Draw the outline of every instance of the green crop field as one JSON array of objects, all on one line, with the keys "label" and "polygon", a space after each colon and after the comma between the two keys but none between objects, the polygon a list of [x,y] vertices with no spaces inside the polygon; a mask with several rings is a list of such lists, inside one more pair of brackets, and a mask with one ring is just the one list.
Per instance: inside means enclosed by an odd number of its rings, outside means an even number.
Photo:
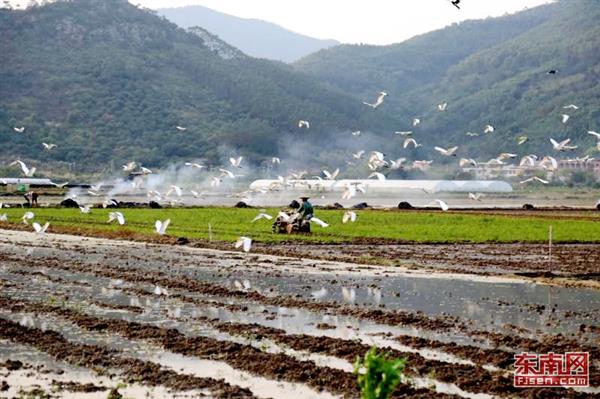
[{"label": "green crop field", "polygon": [[[553,238],[555,242],[600,242],[600,218],[557,218],[533,216],[514,216],[434,212],[404,212],[371,210],[357,211],[358,218],[355,223],[342,224],[343,210],[318,210],[316,216],[330,224],[326,229],[313,224],[311,235],[280,235],[271,233],[271,221],[262,219],[254,223],[250,222],[259,212],[254,209],[217,208],[121,209],[126,219],[126,225],[107,224],[109,209],[94,209],[88,214],[83,214],[77,209],[38,208],[32,210],[35,214],[35,221],[41,223],[50,222],[50,231],[61,231],[61,227],[78,229],[82,232],[92,234],[96,231],[120,231],[127,233],[154,235],[154,224],[156,220],[172,219],[167,232],[167,236],[232,241],[241,235],[250,237],[255,241],[266,242],[297,241],[330,243],[351,242],[360,238],[385,239],[426,243],[470,242],[474,243],[497,242],[544,242],[548,240],[549,227],[553,226]],[[20,224],[24,209],[2,209],[1,214],[6,213],[10,224]],[[278,209],[267,209],[268,214],[277,215]]]}]

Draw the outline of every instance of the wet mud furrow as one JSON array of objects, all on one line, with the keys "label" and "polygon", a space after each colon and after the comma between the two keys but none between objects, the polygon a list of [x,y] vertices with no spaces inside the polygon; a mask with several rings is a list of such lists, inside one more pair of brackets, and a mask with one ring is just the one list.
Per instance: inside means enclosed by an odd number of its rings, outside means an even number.
[{"label": "wet mud furrow", "polygon": [[119,370],[128,382],[154,386],[164,386],[178,391],[193,390],[210,390],[216,397],[227,398],[253,398],[252,393],[245,389],[233,386],[218,380],[179,374],[174,371],[165,369],[154,363],[130,358],[120,357],[116,351],[93,345],[76,344],[68,341],[61,334],[51,331],[43,331],[39,329],[26,327],[14,322],[0,318],[0,338],[10,340],[16,343],[33,347],[47,353],[55,359],[91,369],[107,373],[113,370]]},{"label": "wet mud furrow", "polygon": [[[372,320],[385,325],[407,325],[421,329],[436,331],[460,330],[469,334],[468,329],[455,318],[450,317],[436,318],[431,318],[415,312],[397,312],[346,306],[335,303],[329,303],[311,302],[295,298],[283,297],[268,297],[260,293],[235,290],[205,282],[201,282],[184,276],[177,278],[172,278],[165,274],[148,271],[144,273],[123,268],[106,267],[102,268],[93,268],[77,263],[66,264],[56,260],[49,259],[41,260],[29,259],[20,263],[32,267],[45,267],[72,272],[91,273],[98,276],[114,279],[124,279],[129,282],[153,285],[158,285],[172,289],[179,289],[201,294],[227,298],[236,298],[242,300],[251,301],[265,305],[302,308],[310,311],[348,316],[360,319]],[[480,331],[475,334],[482,339],[490,341],[494,346],[512,348],[515,352],[525,350],[544,353],[550,350],[561,351],[585,350],[590,351],[593,358],[598,358],[600,351],[598,347],[586,347],[580,342],[561,336],[552,336],[544,337],[540,340],[522,337],[514,334],[502,334],[494,332],[484,332]],[[236,305],[228,305],[235,310],[244,310]],[[180,299],[186,298],[184,295],[172,294]],[[137,293],[149,293],[140,289]],[[197,300],[188,298],[187,301],[192,302]],[[200,301],[199,305],[207,303]]]},{"label": "wet mud furrow", "polygon": [[[408,361],[408,374],[423,377],[434,375],[437,380],[455,385],[467,392],[482,393],[490,393],[499,395],[517,394],[535,398],[539,390],[531,389],[526,390],[514,388],[512,374],[504,372],[491,372],[479,367],[460,364],[453,364],[424,358],[418,354],[404,352],[388,347],[380,348],[393,357],[400,358],[405,357]],[[266,327],[256,324],[224,323],[206,320],[219,330],[234,335],[238,335],[258,339],[268,339],[296,350],[323,354],[344,359],[351,362],[368,351],[370,347],[360,342],[344,340],[322,336],[317,337],[303,334],[286,334],[284,330]],[[584,398],[584,394],[573,392],[558,392],[544,397],[553,398]],[[512,365],[512,354],[510,356]],[[600,381],[596,381],[597,386]]]},{"label": "wet mud furrow", "polygon": [[[22,266],[51,268],[71,272],[89,273],[99,276],[114,279],[122,279],[132,283],[157,285],[175,290],[182,290],[217,297],[238,299],[265,305],[304,309],[308,311],[352,317],[392,326],[397,325],[414,327],[423,330],[442,332],[447,331],[462,332],[490,342],[493,346],[509,348],[516,352],[526,350],[539,353],[580,350],[590,351],[592,358],[600,358],[600,348],[596,346],[586,346],[579,342],[561,335],[543,336],[539,339],[523,337],[513,333],[509,334],[484,331],[476,331],[469,327],[469,323],[452,316],[429,317],[419,312],[391,311],[348,306],[335,303],[313,302],[291,297],[279,296],[271,297],[252,291],[237,290],[183,276],[175,278],[163,273],[149,271],[143,272],[126,268],[101,266],[92,268],[78,262],[67,263],[54,259],[26,259],[19,262]],[[19,261],[19,259],[4,256],[7,261]]]},{"label": "wet mud furrow", "polygon": [[[115,372],[132,383],[149,385],[178,392],[209,391],[218,397],[237,397],[235,391],[262,397],[283,397],[295,391],[306,399],[319,395],[357,398],[359,394],[351,363],[375,345],[393,357],[407,357],[406,375],[413,382],[400,386],[394,398],[442,398],[459,396],[476,399],[505,398],[574,398],[600,397],[599,292],[589,288],[570,288],[528,283],[528,278],[477,276],[465,274],[425,273],[421,270],[375,266],[353,260],[364,249],[382,252],[388,246],[392,258],[415,250],[426,261],[440,259],[461,268],[458,250],[446,245],[425,246],[369,242],[347,245],[347,252],[339,253],[340,246],[284,244],[263,249],[275,252],[297,246],[297,254],[315,251],[316,257],[342,257],[346,263],[171,246],[171,238],[159,237],[152,243],[140,243],[24,233],[0,233],[0,336],[40,351],[37,356],[51,355],[55,359],[110,375]],[[585,391],[565,389],[518,389],[513,387],[514,354],[525,351],[534,353],[590,351],[590,389]],[[485,246],[461,244],[468,262],[477,262],[480,271],[508,259],[508,252],[536,265],[540,257],[532,245]],[[573,263],[584,267],[586,252],[594,246],[576,245],[557,249],[558,257],[573,255]],[[508,263],[497,270],[507,273]],[[272,391],[256,384],[268,383]]]},{"label": "wet mud furrow", "polygon": [[[120,335],[130,340],[148,340],[171,352],[189,356],[226,362],[235,368],[254,374],[287,381],[306,384],[314,388],[344,395],[350,397],[357,397],[358,393],[355,376],[340,370],[318,366],[311,361],[301,361],[284,354],[276,354],[263,352],[251,346],[204,337],[188,337],[176,330],[122,320],[99,318],[76,312],[66,308],[36,303],[19,302],[5,298],[0,298],[0,307],[14,312],[27,312],[50,313],[61,317],[86,330],[97,332],[107,332]],[[432,392],[426,389],[416,389],[404,385],[394,396],[399,398],[406,397],[430,397],[434,395],[443,398],[452,396]]]}]

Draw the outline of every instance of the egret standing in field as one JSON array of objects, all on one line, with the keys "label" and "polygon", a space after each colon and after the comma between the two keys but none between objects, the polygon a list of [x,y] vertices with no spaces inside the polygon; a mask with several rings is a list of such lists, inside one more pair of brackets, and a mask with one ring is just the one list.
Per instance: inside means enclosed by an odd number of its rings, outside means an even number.
[{"label": "egret standing in field", "polygon": [[357,215],[355,212],[351,211],[345,211],[343,215],[342,221],[344,225],[345,224],[349,222],[349,221],[353,223],[357,220]]}]

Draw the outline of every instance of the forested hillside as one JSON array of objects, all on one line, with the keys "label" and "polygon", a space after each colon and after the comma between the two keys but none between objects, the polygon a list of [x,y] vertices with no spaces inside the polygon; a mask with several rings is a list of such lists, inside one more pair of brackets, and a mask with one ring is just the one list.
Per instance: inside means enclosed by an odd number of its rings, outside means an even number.
[{"label": "forested hillside", "polygon": [[[241,56],[226,57],[214,47],[216,39],[207,40],[206,32],[187,32],[147,11],[140,10],[123,0],[78,0],[70,2],[59,2],[22,11],[6,10],[0,11],[0,98],[0,153],[5,162],[17,158],[75,163],[77,169],[101,169],[110,164],[136,160],[150,166],[162,166],[182,159],[203,158],[216,163],[224,157],[240,154],[254,162],[286,151],[279,145],[298,139],[298,119],[309,119],[313,125],[309,131],[301,131],[306,141],[315,141],[316,136],[323,144],[340,129],[350,129],[360,123],[376,126],[385,122],[364,111],[360,103],[334,90],[326,89],[314,79],[295,72],[285,64]],[[41,142],[58,144],[52,151],[42,151]],[[13,127],[26,127],[25,133],[15,133]],[[176,126],[185,127],[186,131],[177,131]]]},{"label": "forested hillside", "polygon": [[[249,163],[259,164],[275,156],[296,160],[297,168],[345,166],[351,152],[381,150],[389,157],[435,159],[435,163],[454,162],[454,158],[440,156],[432,146],[460,146],[457,156],[485,160],[501,152],[551,154],[550,136],[559,139],[570,137],[579,148],[570,155],[597,154],[595,139],[586,130],[600,131],[600,3],[595,0],[566,0],[500,18],[466,22],[391,46],[341,46],[319,52],[291,66],[282,63],[249,57],[202,27],[186,31],[147,10],[141,10],[123,0],[73,0],[17,11],[0,9],[0,156],[0,168],[18,157],[39,164],[66,162],[76,171],[104,171],[119,168],[121,163],[133,160],[154,168],[194,158],[218,165],[230,156],[243,155]],[[414,130],[414,137],[423,147],[405,150],[397,130]],[[389,92],[383,105],[374,110],[361,103],[374,100],[380,90]],[[529,142],[519,147],[515,137],[527,134]],[[298,128],[298,120],[309,120],[311,129]],[[483,134],[484,125],[494,125],[494,134]],[[42,142],[58,145],[48,152],[42,149]],[[436,105],[447,102],[449,107],[441,113]],[[571,117],[565,125],[560,121],[563,112]],[[414,128],[410,125],[416,116],[422,123]],[[25,127],[25,133],[14,132],[14,127]],[[357,177],[369,171],[356,169]],[[563,108],[574,103],[579,109]],[[361,136],[349,133],[361,129]]]}]

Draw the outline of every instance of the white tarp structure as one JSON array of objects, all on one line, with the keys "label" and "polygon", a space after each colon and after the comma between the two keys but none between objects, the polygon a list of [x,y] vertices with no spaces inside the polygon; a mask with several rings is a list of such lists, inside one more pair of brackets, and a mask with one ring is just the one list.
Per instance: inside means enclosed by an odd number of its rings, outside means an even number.
[{"label": "white tarp structure", "polygon": [[19,184],[32,185],[49,186],[53,185],[50,179],[42,178],[0,178],[0,185],[14,185]]},{"label": "white tarp structure", "polygon": [[471,180],[467,181],[443,180],[388,180],[382,181],[370,179],[316,180],[290,180],[284,181],[263,179],[254,181],[250,185],[250,189],[257,190],[265,189],[270,190],[286,190],[309,191],[323,192],[332,191],[342,191],[349,185],[361,185],[369,192],[394,194],[409,191],[424,191],[429,193],[446,192],[468,192],[491,193],[508,193],[513,191],[512,187],[508,182],[502,181]]}]

